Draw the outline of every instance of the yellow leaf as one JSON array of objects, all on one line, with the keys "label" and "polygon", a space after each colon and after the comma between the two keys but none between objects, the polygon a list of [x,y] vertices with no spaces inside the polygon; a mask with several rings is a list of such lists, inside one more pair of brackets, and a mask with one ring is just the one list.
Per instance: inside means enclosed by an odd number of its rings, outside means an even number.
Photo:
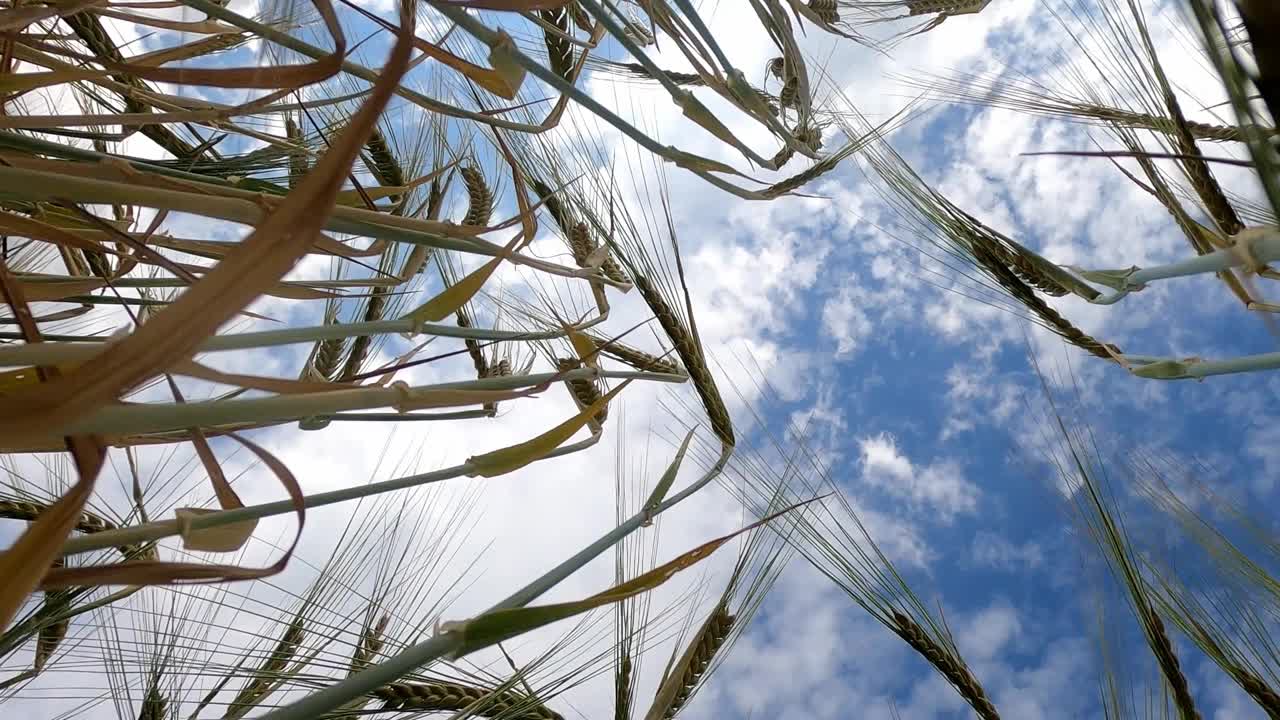
[{"label": "yellow leaf", "polygon": [[591,367],[598,367],[597,363],[599,354],[595,341],[589,336],[577,330],[569,329],[568,334],[569,338],[580,360],[587,365]]},{"label": "yellow leaf", "polygon": [[518,236],[506,248],[506,252],[490,261],[460,280],[403,317],[417,323],[438,322],[457,311],[479,291],[505,257],[507,252],[511,252],[522,237]]},{"label": "yellow leaf", "polygon": [[599,412],[614,397],[632,381],[627,380],[568,420],[528,441],[470,458],[466,461],[476,469],[469,476],[495,477],[514,471],[543,457],[554,450],[571,437]]}]

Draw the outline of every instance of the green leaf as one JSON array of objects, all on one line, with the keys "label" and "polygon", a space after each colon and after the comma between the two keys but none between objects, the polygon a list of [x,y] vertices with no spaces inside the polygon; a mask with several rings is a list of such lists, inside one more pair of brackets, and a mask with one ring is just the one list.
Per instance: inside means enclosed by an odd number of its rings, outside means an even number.
[{"label": "green leaf", "polygon": [[660,479],[642,509],[651,512],[659,506],[673,484],[696,428],[692,428],[686,436],[669,466]]},{"label": "green leaf", "polygon": [[531,607],[495,610],[473,619],[456,623],[446,623],[442,627],[445,631],[460,634],[462,643],[453,655],[454,659],[560,620],[606,605],[621,601],[660,586],[679,572],[693,566],[713,553],[726,543],[742,534],[768,523],[784,514],[825,497],[821,496],[789,507],[733,532],[705,543],[652,570],[600,593],[578,601]]}]

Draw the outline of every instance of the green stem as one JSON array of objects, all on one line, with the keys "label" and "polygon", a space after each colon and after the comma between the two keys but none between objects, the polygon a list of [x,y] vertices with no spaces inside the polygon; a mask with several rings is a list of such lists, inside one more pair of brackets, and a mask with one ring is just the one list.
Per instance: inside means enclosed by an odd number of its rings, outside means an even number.
[{"label": "green stem", "polygon": [[[563,330],[535,332],[502,330],[427,323],[416,325],[413,320],[399,319],[367,322],[337,323],[314,326],[213,336],[200,345],[196,353],[234,351],[363,336],[416,332],[423,335],[493,341],[524,341],[549,340],[564,337],[567,333]],[[102,342],[112,340],[109,335],[93,339],[83,338],[84,342],[48,342],[0,347],[0,367],[20,367],[38,365],[77,364],[88,361],[102,351]]]},{"label": "green stem", "polygon": [[[310,509],[466,476],[476,471],[475,466],[468,461],[450,468],[304,496],[303,506]],[[63,547],[63,554],[68,555],[94,551],[117,546],[152,542],[181,534],[182,528],[176,519],[148,523],[76,537],[67,541]],[[189,531],[197,531],[235,523],[292,513],[296,511],[290,499],[188,517],[185,524]],[[538,461],[571,454],[590,447],[597,443],[599,438],[598,433],[581,441],[560,447],[542,457]]]},{"label": "green stem", "polygon": [[545,373],[490,378],[422,386],[360,387],[322,392],[273,395],[264,397],[180,403],[130,404],[102,406],[85,417],[55,428],[35,439],[52,440],[65,435],[94,434],[122,435],[156,433],[199,427],[287,422],[313,416],[349,411],[404,406],[411,409],[414,402],[429,399],[432,392],[446,390],[518,390],[561,380],[591,380],[597,378],[654,380],[665,382],[683,382],[684,377],[640,371],[600,371],[589,368],[582,368],[562,373]]},{"label": "green stem", "polygon": [[[461,646],[462,639],[459,633],[441,632],[425,641],[409,647],[386,660],[305,697],[290,705],[273,710],[262,716],[262,720],[311,720],[322,716],[354,698],[363,696],[436,660],[456,653]],[[732,453],[732,446],[724,446],[719,461],[705,474],[692,484],[651,511],[643,510],[554,568],[492,607],[489,612],[527,605],[650,520],[700,490],[717,477]]]}]

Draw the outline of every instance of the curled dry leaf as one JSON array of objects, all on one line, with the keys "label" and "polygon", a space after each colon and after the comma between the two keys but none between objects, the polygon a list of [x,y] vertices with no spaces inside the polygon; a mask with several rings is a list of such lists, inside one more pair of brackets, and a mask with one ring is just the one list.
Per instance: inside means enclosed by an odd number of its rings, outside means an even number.
[{"label": "curled dry leaf", "polygon": [[[76,371],[38,387],[22,388],[0,399],[0,437],[10,440],[45,434],[123,395],[163,369],[191,357],[198,345],[255,299],[262,291],[278,282],[313,245],[364,142],[408,66],[411,51],[410,34],[401,33],[380,78],[359,111],[298,188],[289,194],[241,244],[175,301],[126,338],[112,344]],[[314,3],[329,24],[333,9],[323,0]],[[333,19],[331,25],[337,40],[342,36]]]}]

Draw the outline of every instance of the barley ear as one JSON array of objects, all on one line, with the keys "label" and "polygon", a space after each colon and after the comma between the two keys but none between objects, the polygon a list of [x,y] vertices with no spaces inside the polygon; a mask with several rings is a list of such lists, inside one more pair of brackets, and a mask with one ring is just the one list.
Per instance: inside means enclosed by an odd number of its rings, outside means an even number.
[{"label": "barley ear", "polygon": [[705,357],[700,347],[690,332],[673,312],[665,300],[648,279],[639,275],[635,279],[635,286],[674,346],[705,408],[713,431],[726,447],[737,444],[731,419],[713,376],[705,364]]},{"label": "barley ear", "polygon": [[715,655],[725,643],[736,619],[734,615],[729,613],[725,604],[721,601],[709,616],[660,687],[646,720],[670,720],[681,710],[704,675]]},{"label": "barley ear", "polygon": [[460,713],[466,711],[475,716],[513,720],[563,720],[562,716],[534,699],[511,691],[497,692],[482,688],[446,682],[434,682],[420,683],[401,682],[391,684],[374,691],[373,696],[384,701],[384,710]]},{"label": "barley ear", "polygon": [[995,707],[987,697],[983,688],[972,675],[963,661],[938,643],[917,623],[906,614],[892,610],[893,630],[913,649],[922,656],[940,672],[983,720],[999,720],[999,715]]}]

